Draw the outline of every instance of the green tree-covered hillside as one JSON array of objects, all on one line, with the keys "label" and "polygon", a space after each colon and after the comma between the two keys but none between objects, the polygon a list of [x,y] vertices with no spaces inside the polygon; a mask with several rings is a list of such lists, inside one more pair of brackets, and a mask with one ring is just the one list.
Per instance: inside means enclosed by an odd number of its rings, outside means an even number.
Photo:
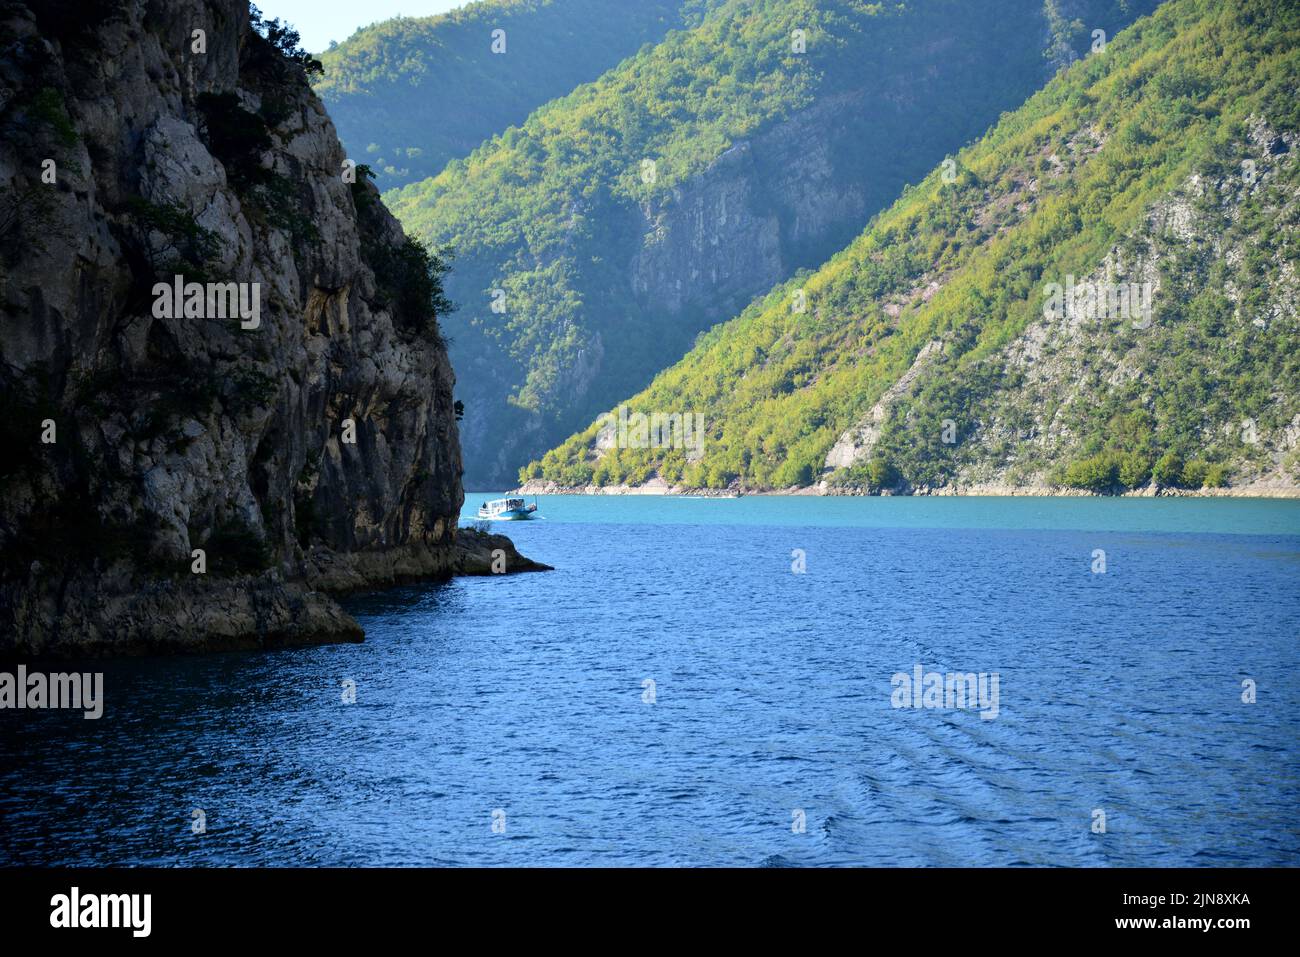
[{"label": "green tree-covered hillside", "polygon": [[448,166],[439,176],[384,195],[409,232],[456,253],[447,291],[460,308],[446,323],[466,414],[462,435],[470,484],[510,481],[518,468],[686,353],[697,333],[736,314],[749,300],[802,267],[814,267],[853,238],[899,191],[1040,87],[1060,64],[1090,48],[1094,30],[1108,36],[1155,4],[1129,0],[921,0],[869,3],[858,0],[726,0],[697,25],[670,35]]},{"label": "green tree-covered hillside", "polygon": [[[567,485],[641,483],[654,478],[688,486],[768,488],[827,482],[830,487],[901,491],[962,484],[1060,484],[1099,491],[1260,483],[1295,486],[1300,425],[1300,340],[1297,336],[1300,188],[1296,156],[1300,109],[1300,4],[1257,1],[1171,0],[1052,82],[975,144],[939,166],[820,269],[788,281],[705,335],[686,357],[626,403],[633,412],[699,412],[707,424],[701,456],[684,449],[597,448],[595,422],[522,473]],[[1058,287],[1074,289],[1077,297],[1062,311]]]}]

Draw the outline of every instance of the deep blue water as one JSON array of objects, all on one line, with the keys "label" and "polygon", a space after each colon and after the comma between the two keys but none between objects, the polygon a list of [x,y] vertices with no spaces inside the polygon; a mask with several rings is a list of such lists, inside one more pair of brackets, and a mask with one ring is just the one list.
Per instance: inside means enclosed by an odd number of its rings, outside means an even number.
[{"label": "deep blue water", "polygon": [[[372,595],[348,603],[368,633],[364,645],[94,664],[106,673],[106,715],[98,722],[59,712],[0,712],[0,864],[955,865],[1300,865],[1300,503],[1221,500],[761,498],[698,500],[543,497],[544,521],[505,527],[526,554],[557,566],[555,573],[463,580]],[[891,675],[923,671],[999,674],[998,716],[989,721],[972,709],[893,708]],[[191,834],[192,809],[206,811],[207,833]],[[341,702],[343,680],[356,681],[356,704]],[[1242,681],[1257,682],[1257,702],[1242,703]],[[1106,573],[1092,573],[1095,549],[1105,550]],[[1106,833],[1091,833],[1096,809],[1105,812]],[[793,550],[803,550],[806,572],[792,572]],[[467,519],[483,496],[467,497]],[[801,810],[807,831],[791,831]]]}]

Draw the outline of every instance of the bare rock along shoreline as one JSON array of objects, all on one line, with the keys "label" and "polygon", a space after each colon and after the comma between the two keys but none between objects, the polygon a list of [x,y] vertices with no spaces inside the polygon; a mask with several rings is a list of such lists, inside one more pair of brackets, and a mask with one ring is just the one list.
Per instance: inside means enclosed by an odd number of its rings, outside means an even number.
[{"label": "bare rock along shoreline", "polygon": [[1300,499],[1300,487],[1292,485],[1256,484],[1235,487],[1191,489],[1146,487],[1113,495],[1066,487],[1043,485],[980,484],[879,492],[858,488],[829,486],[824,484],[776,489],[756,489],[738,488],[718,489],[675,486],[656,480],[637,486],[599,486],[567,487],[540,480],[531,480],[509,493],[521,495],[663,495],[731,498],[746,495],[775,496],[824,496],[983,497],[1087,497],[1142,498],[1165,497],[1206,498],[1259,498]]}]

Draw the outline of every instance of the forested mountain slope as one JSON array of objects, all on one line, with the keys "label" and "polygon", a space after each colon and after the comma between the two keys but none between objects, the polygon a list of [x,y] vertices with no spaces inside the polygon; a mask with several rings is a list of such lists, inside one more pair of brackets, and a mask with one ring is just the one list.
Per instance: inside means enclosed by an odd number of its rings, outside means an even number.
[{"label": "forested mountain slope", "polygon": [[955,0],[868,4],[854,0],[728,0],[694,28],[676,32],[563,99],[554,101],[432,179],[384,195],[405,226],[425,241],[453,246],[457,255],[447,290],[460,309],[446,321],[466,414],[462,433],[470,485],[511,481],[516,469],[684,354],[698,332],[739,312],[749,300],[802,267],[816,266],[850,239],[910,181],[917,181],[945,154],[968,142],[1045,82],[1056,65],[1089,48],[1094,29],[1109,35],[1152,3],[1081,0],[1005,0],[976,4]]},{"label": "forested mountain slope", "polygon": [[712,0],[481,0],[448,13],[426,17],[400,17],[367,26],[320,56],[325,72],[314,84],[337,126],[341,139],[353,160],[370,165],[381,190],[437,175],[450,159],[467,155],[484,140],[524,120],[533,109],[600,75],[648,43],[658,42],[668,31],[696,21]]},{"label": "forested mountain slope", "polygon": [[825,482],[828,488],[901,491],[995,484],[1028,487],[1055,483],[1099,491],[1231,485],[1284,492],[1296,488],[1300,408],[1297,131],[1300,127],[1300,4],[1263,1],[1172,0],[1054,81],[974,145],[905,194],[846,249],[816,271],[785,283],[701,339],[689,355],[626,404],[631,411],[702,413],[706,424],[701,456],[684,449],[611,448],[596,422],[525,470],[525,475],[567,485],[663,482],[698,487],[776,488]]}]

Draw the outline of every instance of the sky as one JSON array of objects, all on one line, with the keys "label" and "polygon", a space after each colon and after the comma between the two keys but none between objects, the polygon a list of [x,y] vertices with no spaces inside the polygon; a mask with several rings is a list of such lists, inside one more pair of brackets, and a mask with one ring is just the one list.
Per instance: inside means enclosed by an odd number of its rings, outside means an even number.
[{"label": "sky", "polygon": [[360,27],[399,15],[424,16],[441,13],[466,4],[466,0],[253,0],[266,18],[275,18],[292,23],[302,36],[302,47],[317,54],[327,48],[331,40],[342,42]]}]

